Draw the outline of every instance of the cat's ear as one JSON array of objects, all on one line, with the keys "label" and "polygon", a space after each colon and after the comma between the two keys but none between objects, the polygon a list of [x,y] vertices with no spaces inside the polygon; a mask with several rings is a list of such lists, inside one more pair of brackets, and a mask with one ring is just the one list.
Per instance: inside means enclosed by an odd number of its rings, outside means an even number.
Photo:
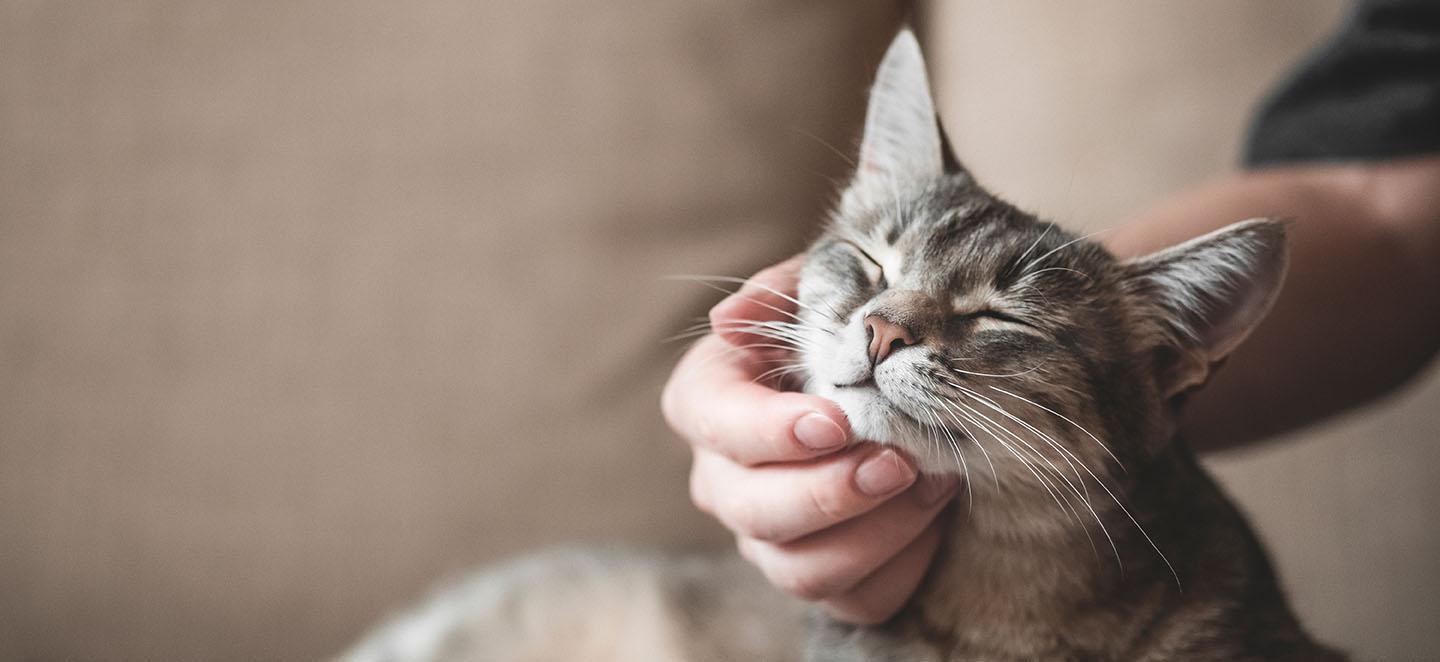
[{"label": "cat's ear", "polygon": [[938,123],[925,65],[917,39],[908,28],[900,31],[889,47],[880,65],[870,94],[857,171],[849,193],[863,197],[868,195],[891,196],[898,182],[932,179],[948,171],[959,171],[959,163],[949,153],[950,147]]},{"label": "cat's ear", "polygon": [[1164,396],[1170,398],[1204,384],[1213,370],[1248,336],[1272,306],[1280,290],[1287,265],[1286,222],[1254,218],[1240,222],[1124,265],[1126,289],[1144,312],[1148,348],[1156,358],[1157,381]]}]

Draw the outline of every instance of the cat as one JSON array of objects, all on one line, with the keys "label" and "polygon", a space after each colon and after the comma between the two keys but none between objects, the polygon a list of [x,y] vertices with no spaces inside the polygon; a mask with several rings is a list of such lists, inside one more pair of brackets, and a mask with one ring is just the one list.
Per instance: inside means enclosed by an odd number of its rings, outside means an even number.
[{"label": "cat", "polygon": [[1178,409],[1261,320],[1278,294],[1286,267],[1285,223],[1262,219],[1244,221],[1138,260],[1120,262],[1102,247],[1019,210],[982,189],[954,157],[936,118],[919,45],[907,30],[898,36],[883,59],[870,100],[859,165],[830,229],[811,247],[800,279],[798,321],[772,326],[799,340],[809,391],[837,401],[859,437],[888,440],[916,457],[925,472],[963,472],[971,500],[950,505],[946,539],[919,591],[891,622],[867,629],[825,622],[812,649],[811,660],[1330,660],[1342,657],[1309,639],[1286,603],[1262,548],[1241,516],[1175,435]]},{"label": "cat", "polygon": [[796,660],[816,662],[1066,660],[1340,660],[1344,657],[1309,638],[1286,603],[1257,537],[1175,434],[1178,409],[1265,315],[1282,285],[1286,262],[1285,224],[1263,219],[1244,221],[1138,260],[1118,261],[1100,245],[1017,209],[983,189],[954,157],[936,116],[919,44],[909,30],[901,30],[884,56],[872,89],[857,169],[825,231],[807,251],[792,321],[754,322],[748,331],[793,347],[805,390],[838,402],[858,437],[895,445],[914,457],[924,473],[961,473],[966,491],[944,510],[946,535],[922,585],[897,615],[879,626],[852,626],[817,616],[770,588],[742,563],[729,559],[567,552],[523,560],[449,588],[420,609],[379,630],[345,657],[349,660]]}]

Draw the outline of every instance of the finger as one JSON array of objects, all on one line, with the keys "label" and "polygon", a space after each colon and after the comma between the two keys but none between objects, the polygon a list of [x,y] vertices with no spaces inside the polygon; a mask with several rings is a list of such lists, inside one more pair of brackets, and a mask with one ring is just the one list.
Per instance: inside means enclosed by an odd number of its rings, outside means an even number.
[{"label": "finger", "polygon": [[790,543],[776,544],[743,537],[740,542],[741,554],[757,565],[772,583],[786,592],[806,600],[816,601],[839,596],[849,591],[899,553],[923,532],[955,492],[954,481],[947,490],[941,479],[928,478],[921,484],[865,514],[826,530]]},{"label": "finger", "polygon": [[772,543],[786,543],[849,520],[872,510],[914,483],[917,473],[911,462],[893,449],[866,444],[808,462],[743,467],[720,455],[704,450],[696,451],[691,480],[691,495],[699,507],[715,516],[731,530],[742,536]]},{"label": "finger", "polygon": [[794,301],[801,267],[804,262],[804,255],[797,255],[785,261],[759,271],[735,292],[712,308],[709,315],[712,328],[722,337],[732,344],[738,346],[748,345],[764,339],[741,330],[747,323],[759,321],[793,321],[798,306]]},{"label": "finger", "polygon": [[909,599],[921,582],[939,545],[940,539],[940,523],[934,521],[918,537],[878,569],[846,593],[820,602],[821,608],[835,620],[858,625],[873,625],[882,623],[892,617]]},{"label": "finger", "polygon": [[792,392],[780,392],[755,382],[743,354],[736,352],[718,337],[710,336],[699,341],[677,366],[662,394],[662,409],[671,427],[694,446],[710,449],[746,466],[813,458],[842,448],[850,438],[849,422],[836,404],[822,397]]}]

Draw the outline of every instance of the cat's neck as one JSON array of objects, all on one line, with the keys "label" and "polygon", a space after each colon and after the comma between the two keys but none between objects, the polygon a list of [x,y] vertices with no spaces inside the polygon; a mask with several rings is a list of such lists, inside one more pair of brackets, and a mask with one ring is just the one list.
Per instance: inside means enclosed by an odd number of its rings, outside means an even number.
[{"label": "cat's neck", "polygon": [[[1009,632],[1011,636],[1044,636],[1047,623],[1075,623],[1077,614],[1103,611],[1108,598],[1121,610],[1134,605],[1137,593],[1162,596],[1176,589],[1174,574],[1130,517],[1144,524],[1153,513],[1175,505],[1158,503],[1137,504],[1136,493],[1149,491],[1146,485],[1124,480],[1107,486],[1128,509],[1121,509],[1106,491],[1090,483],[1086,499],[1060,497],[1044,490],[1010,492],[978,489],[972,501],[963,494],[949,507],[947,533],[924,585],[905,614],[923,631],[944,632],[964,637],[962,630],[985,633]],[[1147,481],[1162,481],[1178,485],[1192,482],[1194,464],[1167,452],[1166,457],[1155,458],[1143,473]],[[1184,499],[1184,491],[1165,490]]]},{"label": "cat's neck", "polygon": [[[1054,516],[1060,507],[1052,501],[1047,505],[1037,502],[1011,503],[977,503],[972,509],[963,498],[950,506],[945,536],[929,576],[916,602],[926,619],[941,624],[994,620],[1008,624],[1033,618],[1037,610],[1060,610],[1082,601],[1115,580],[1113,552],[1108,540],[1091,521],[1086,528],[1077,523],[1076,514],[1066,510],[1063,519]],[[1110,508],[1095,503],[1100,519],[1109,529],[1118,526]],[[1075,508],[1084,517],[1092,517],[1087,508],[1077,504]]]}]

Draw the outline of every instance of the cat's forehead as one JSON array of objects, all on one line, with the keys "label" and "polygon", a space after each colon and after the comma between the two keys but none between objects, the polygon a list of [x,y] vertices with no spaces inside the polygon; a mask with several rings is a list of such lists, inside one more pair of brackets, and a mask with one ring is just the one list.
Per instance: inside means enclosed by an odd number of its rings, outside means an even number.
[{"label": "cat's forehead", "polygon": [[1096,266],[1082,263],[1093,256],[1093,251],[1060,251],[1083,240],[991,196],[975,187],[932,187],[886,208],[872,209],[856,218],[842,219],[837,230],[841,238],[857,245],[882,265],[892,285],[909,289],[962,293],[1006,289],[1013,281],[1042,263],[1064,263],[1068,268]]}]

